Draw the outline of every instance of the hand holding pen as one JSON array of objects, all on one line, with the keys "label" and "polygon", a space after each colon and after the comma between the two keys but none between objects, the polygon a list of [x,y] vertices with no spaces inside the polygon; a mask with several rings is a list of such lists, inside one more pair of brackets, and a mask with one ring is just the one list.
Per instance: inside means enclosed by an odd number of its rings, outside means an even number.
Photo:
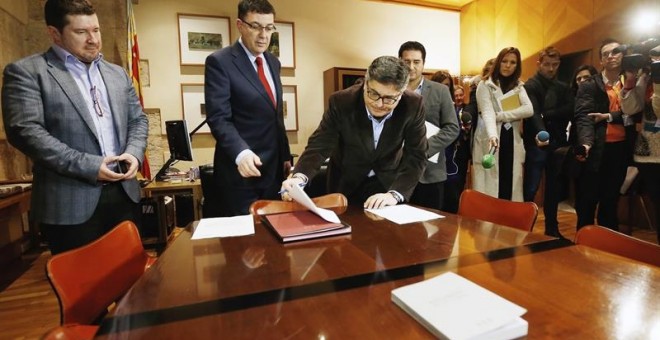
[{"label": "hand holding pen", "polygon": [[292,187],[297,185],[298,186],[302,188],[305,186],[304,180],[298,177],[291,177],[282,182],[281,190],[279,192],[283,201],[292,201],[292,198],[289,196],[288,191],[292,189]]}]

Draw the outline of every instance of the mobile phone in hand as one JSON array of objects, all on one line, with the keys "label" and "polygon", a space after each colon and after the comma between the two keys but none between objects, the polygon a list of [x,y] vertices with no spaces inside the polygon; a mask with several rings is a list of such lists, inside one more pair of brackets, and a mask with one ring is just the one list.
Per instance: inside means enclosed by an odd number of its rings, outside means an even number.
[{"label": "mobile phone in hand", "polygon": [[129,164],[127,162],[123,161],[117,161],[117,166],[118,172],[123,174],[127,173],[129,168]]}]

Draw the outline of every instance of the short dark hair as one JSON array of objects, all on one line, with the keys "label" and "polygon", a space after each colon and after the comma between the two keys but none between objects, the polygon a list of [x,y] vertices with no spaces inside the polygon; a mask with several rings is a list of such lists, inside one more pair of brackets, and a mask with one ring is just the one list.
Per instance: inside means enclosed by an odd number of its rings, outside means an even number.
[{"label": "short dark hair", "polygon": [[425,64],[426,52],[425,47],[420,43],[416,41],[407,41],[400,46],[398,53],[398,57],[401,59],[404,51],[412,50],[416,50],[421,52],[422,56],[422,60]]},{"label": "short dark hair", "polygon": [[542,62],[544,57],[555,58],[560,58],[561,56],[560,52],[555,48],[551,46],[546,48],[539,53],[539,57],[537,61]]},{"label": "short dark hair", "polygon": [[621,44],[618,40],[611,38],[606,38],[601,42],[598,52],[599,50],[599,60],[603,59],[602,58],[602,49],[607,45],[614,43]]},{"label": "short dark hair", "polygon": [[[491,80],[501,88],[504,93],[505,93],[512,89],[517,83],[521,75],[522,71],[522,61],[520,52],[518,48],[514,47],[508,47],[501,50],[498,55],[491,69],[490,76]],[[516,68],[511,76],[506,77],[502,76],[500,72],[501,66],[503,59],[506,55],[512,53],[516,56],[517,60]]]},{"label": "short dark hair", "polygon": [[241,0],[238,5],[238,19],[244,20],[246,15],[251,12],[262,14],[273,14],[275,17],[275,9],[269,1],[265,0]]},{"label": "short dark hair", "polygon": [[366,74],[365,81],[373,80],[384,85],[394,85],[399,90],[403,90],[407,86],[409,78],[409,68],[401,59],[391,56],[382,56],[375,59],[370,65]]},{"label": "short dark hair", "polygon": [[47,26],[51,26],[56,27],[60,33],[65,26],[69,24],[67,17],[67,15],[94,15],[96,12],[92,4],[87,0],[47,0],[44,7],[44,15]]}]

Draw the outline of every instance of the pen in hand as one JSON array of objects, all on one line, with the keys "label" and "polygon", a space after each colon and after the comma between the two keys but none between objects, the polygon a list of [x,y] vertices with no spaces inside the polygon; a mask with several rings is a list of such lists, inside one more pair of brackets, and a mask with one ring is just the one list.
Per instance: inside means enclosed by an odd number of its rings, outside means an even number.
[{"label": "pen in hand", "polygon": [[[289,192],[285,189],[282,190],[281,189],[278,193],[278,194],[282,195],[281,194]],[[300,188],[304,188],[305,184],[303,183],[299,183],[298,185]]]}]

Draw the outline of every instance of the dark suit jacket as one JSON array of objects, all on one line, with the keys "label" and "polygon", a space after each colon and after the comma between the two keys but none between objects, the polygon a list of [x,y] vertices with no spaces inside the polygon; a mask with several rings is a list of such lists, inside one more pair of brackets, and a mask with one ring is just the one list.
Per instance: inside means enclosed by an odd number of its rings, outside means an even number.
[{"label": "dark suit jacket", "polygon": [[331,181],[328,189],[332,192],[340,192],[349,197],[367,176],[370,170],[374,170],[378,179],[387,190],[395,190],[400,193],[408,200],[425,168],[426,160],[427,140],[425,135],[424,112],[421,96],[409,91],[405,92],[394,110],[393,115],[384,125],[377,148],[374,150],[372,122],[368,118],[363,95],[363,84],[358,84],[333,94],[329,100],[329,108],[324,114],[319,126],[309,139],[307,146],[295,166],[294,173],[300,172],[312,179],[326,158],[331,157],[329,172],[336,182]]},{"label": "dark suit jacket", "polygon": [[538,133],[543,130],[547,131],[550,136],[550,144],[543,149],[546,150],[549,148],[553,149],[567,145],[566,131],[568,124],[573,117],[573,99],[566,84],[557,80],[549,80],[537,72],[533,77],[529,79],[524,85],[526,91],[534,108],[534,116],[524,119],[523,138],[526,148],[539,148],[536,144],[535,138]]},{"label": "dark suit jacket", "polygon": [[447,171],[445,155],[445,150],[451,143],[455,141],[459,134],[459,129],[458,122],[451,95],[447,86],[430,80],[424,80],[422,87],[422,94],[425,111],[425,120],[440,128],[438,133],[428,139],[429,148],[427,154],[428,158],[439,152],[438,163],[427,161],[426,169],[423,174],[420,180],[421,183],[431,183],[444,182],[447,178]]},{"label": "dark suit jacket", "polygon": [[[282,87],[280,77],[280,61],[267,51],[264,56],[269,66],[275,86],[277,107],[274,107],[246,53],[238,41],[232,45],[215,52],[207,57],[205,71],[205,100],[208,122],[212,133],[216,140],[214,160],[214,172],[217,183],[222,186],[250,188],[264,188],[282,180],[282,164],[290,158],[290,151],[284,125],[282,99]],[[238,154],[245,149],[249,149],[259,156],[263,164],[260,169],[262,177],[245,179],[239,175],[235,161]]]},{"label": "dark suit jacket", "polygon": [[[4,71],[4,79],[2,93],[2,110],[8,141],[34,161],[31,211],[36,221],[51,224],[79,224],[88,220],[96,208],[103,186],[96,180],[103,157],[92,116],[78,87],[62,61],[53,51],[27,57],[7,66]],[[146,147],[148,123],[131,81],[123,68],[102,60],[98,66],[107,89],[120,151],[131,154],[141,161]],[[136,179],[120,182],[128,195],[135,203],[140,201],[140,189]]]}]

